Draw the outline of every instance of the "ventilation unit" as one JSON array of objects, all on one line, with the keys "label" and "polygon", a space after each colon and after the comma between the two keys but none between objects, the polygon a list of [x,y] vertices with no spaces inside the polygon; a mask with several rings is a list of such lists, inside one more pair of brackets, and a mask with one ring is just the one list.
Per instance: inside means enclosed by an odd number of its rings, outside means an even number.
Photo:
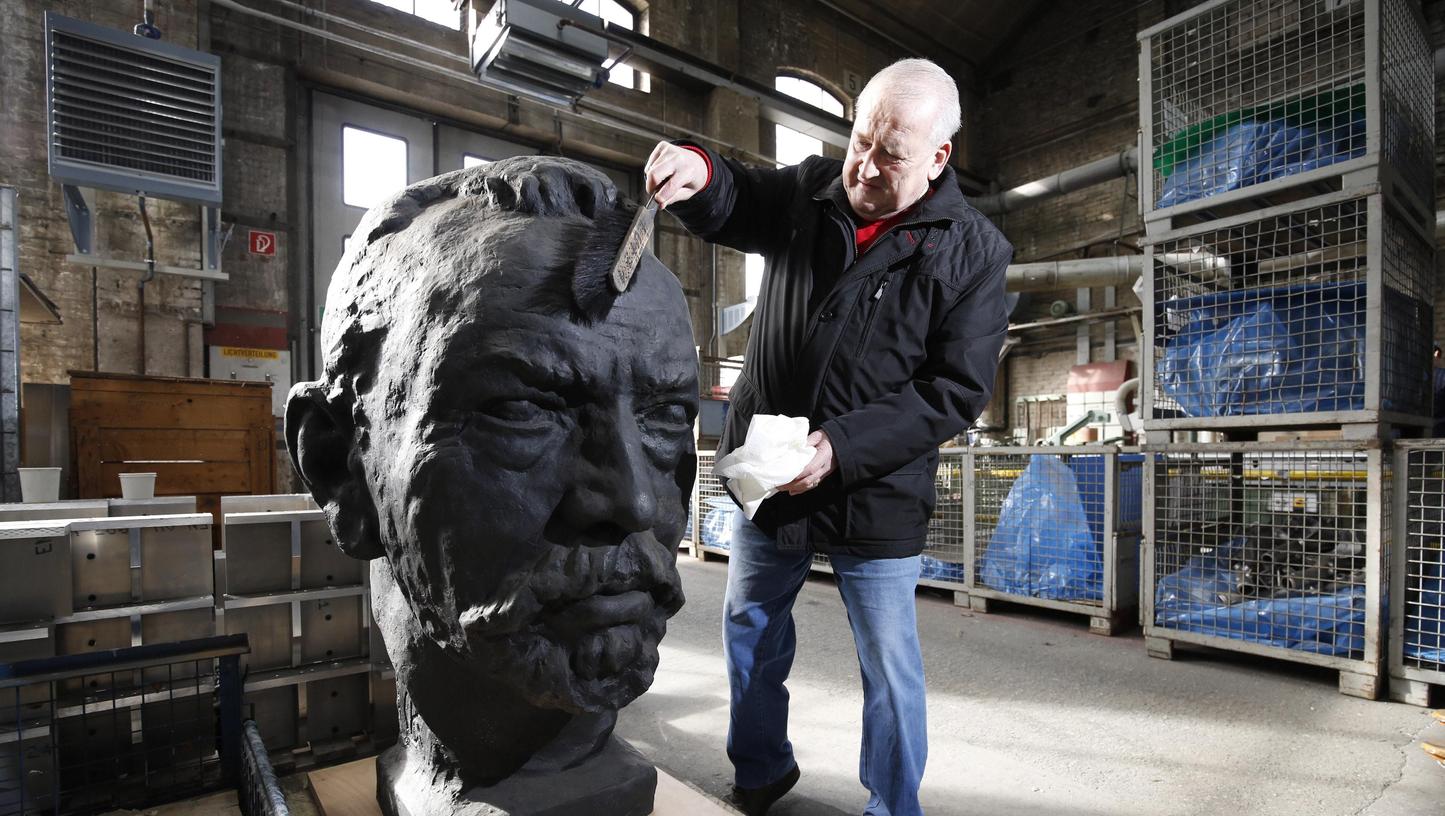
[{"label": "ventilation unit", "polygon": [[52,177],[66,183],[212,205],[221,203],[220,117],[219,57],[49,13],[45,17],[47,42],[49,166]]},{"label": "ventilation unit", "polygon": [[76,245],[82,255],[91,253],[90,211],[78,188],[87,187],[193,203],[205,207],[209,268],[218,269],[219,211],[222,198],[220,60],[217,56],[46,12],[48,171],[63,187]]},{"label": "ventilation unit", "polygon": [[490,11],[476,16],[471,45],[473,70],[482,82],[507,93],[524,95],[550,104],[569,107],[587,92],[602,87],[607,80],[608,41],[592,31],[606,29],[601,19],[557,0],[498,0]]}]

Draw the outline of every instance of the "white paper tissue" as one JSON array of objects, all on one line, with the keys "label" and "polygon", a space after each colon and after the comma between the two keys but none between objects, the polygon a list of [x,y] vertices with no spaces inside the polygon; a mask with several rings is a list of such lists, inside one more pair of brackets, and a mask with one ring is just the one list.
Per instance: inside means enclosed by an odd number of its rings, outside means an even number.
[{"label": "white paper tissue", "polygon": [[745,515],[750,521],[763,501],[777,492],[777,488],[794,480],[813,458],[817,449],[806,444],[810,424],[806,418],[775,415],[754,415],[752,419],[743,445],[717,461],[714,466],[714,475],[729,480],[731,490],[742,505]]}]

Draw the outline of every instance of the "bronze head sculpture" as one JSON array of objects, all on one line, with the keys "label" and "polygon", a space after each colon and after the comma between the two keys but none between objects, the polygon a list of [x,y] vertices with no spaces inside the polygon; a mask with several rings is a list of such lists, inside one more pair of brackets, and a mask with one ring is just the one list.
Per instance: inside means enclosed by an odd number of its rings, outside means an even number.
[{"label": "bronze head sculpture", "polygon": [[322,378],[292,388],[286,412],[286,439],[293,461],[346,553],[370,561],[374,613],[397,674],[401,740],[379,760],[378,798],[390,814],[600,812],[587,796],[604,795],[612,813],[650,810],[655,773],[636,753],[610,735],[618,711],[650,686],[666,621],[684,602],[674,561],[695,473],[692,423],[697,411],[696,361],[685,298],[676,277],[647,253],[626,292],[610,291],[605,280],[612,258],[596,248],[619,246],[630,212],[604,174],[568,159],[523,157],[452,173],[413,185],[367,214],[331,283],[322,328]]}]

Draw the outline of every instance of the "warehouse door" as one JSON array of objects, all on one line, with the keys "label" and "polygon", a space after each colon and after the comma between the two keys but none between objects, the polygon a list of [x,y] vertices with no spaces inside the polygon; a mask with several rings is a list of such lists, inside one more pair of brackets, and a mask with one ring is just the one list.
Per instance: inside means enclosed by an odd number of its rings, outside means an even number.
[{"label": "warehouse door", "polygon": [[310,342],[313,376],[320,371],[317,342],[329,283],[349,238],[367,209],[406,185],[432,176],[434,163],[431,124],[423,118],[316,92],[312,100],[312,146],[311,179],[313,222],[311,296],[304,331]]}]

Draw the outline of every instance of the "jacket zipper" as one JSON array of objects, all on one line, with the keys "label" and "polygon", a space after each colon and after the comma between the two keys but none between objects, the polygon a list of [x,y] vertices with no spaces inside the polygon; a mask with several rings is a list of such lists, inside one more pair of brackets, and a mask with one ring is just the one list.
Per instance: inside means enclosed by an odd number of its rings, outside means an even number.
[{"label": "jacket zipper", "polygon": [[861,357],[866,349],[876,317],[881,308],[881,300],[890,281],[891,277],[884,277],[870,299],[871,304],[869,313],[862,330],[859,342],[855,351],[854,357]]}]

